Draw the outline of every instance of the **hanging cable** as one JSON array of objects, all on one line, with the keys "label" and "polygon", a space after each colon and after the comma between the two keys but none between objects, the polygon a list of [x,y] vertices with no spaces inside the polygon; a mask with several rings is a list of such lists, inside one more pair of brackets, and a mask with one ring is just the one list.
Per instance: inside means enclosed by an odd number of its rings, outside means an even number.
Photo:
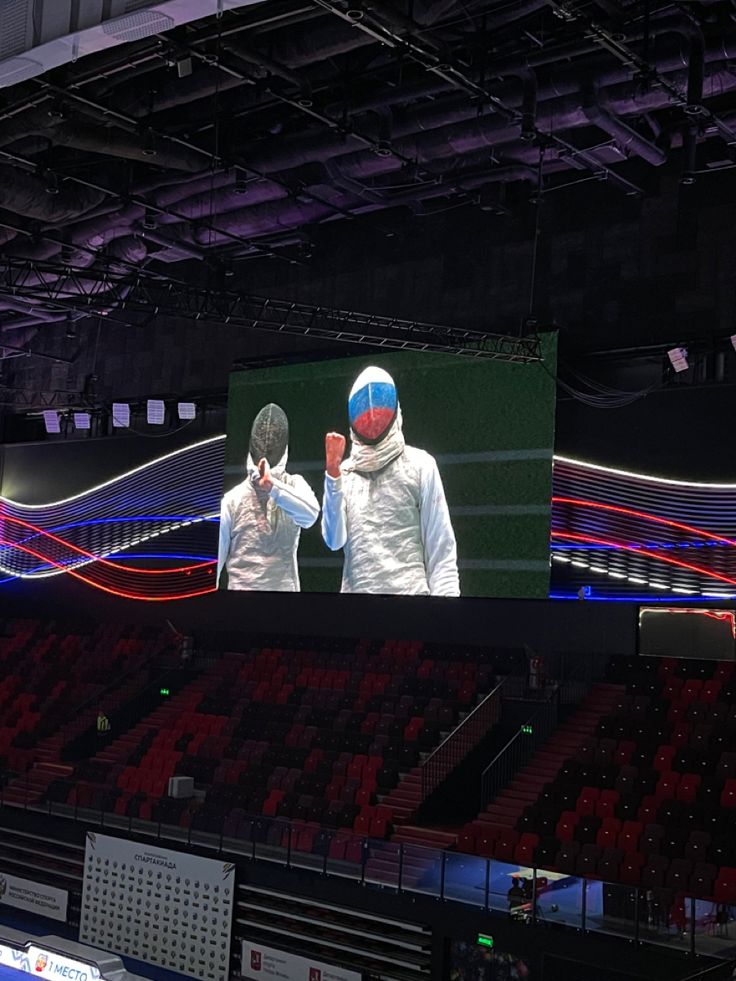
[{"label": "hanging cable", "polygon": [[533,236],[529,294],[528,317],[532,319],[534,311],[536,288],[537,269],[542,197],[543,191],[543,176],[544,146],[540,146],[537,172],[536,202],[534,230]]}]

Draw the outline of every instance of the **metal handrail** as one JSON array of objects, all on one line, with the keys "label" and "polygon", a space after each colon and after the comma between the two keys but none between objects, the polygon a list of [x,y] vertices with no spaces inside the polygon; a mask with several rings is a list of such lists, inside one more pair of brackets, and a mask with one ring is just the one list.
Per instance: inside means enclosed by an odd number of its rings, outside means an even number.
[{"label": "metal handrail", "polygon": [[[501,690],[507,681],[504,677],[463,720],[432,752],[421,764],[422,801],[426,799],[447,777],[472,749],[476,747],[494,724],[499,721],[501,712],[500,707]],[[477,729],[472,728],[478,724]]]},{"label": "metal handrail", "polygon": [[696,981],[716,970],[723,972],[724,968],[728,966],[723,960],[717,963],[692,974],[681,980],[682,981]]},{"label": "metal handrail", "polygon": [[[557,723],[558,705],[558,690],[555,688],[521,725],[519,729],[484,769],[481,775],[481,804],[484,808],[495,798],[511,777],[531,756],[541,742],[547,738]],[[527,726],[532,726],[532,732],[524,732]]]}]

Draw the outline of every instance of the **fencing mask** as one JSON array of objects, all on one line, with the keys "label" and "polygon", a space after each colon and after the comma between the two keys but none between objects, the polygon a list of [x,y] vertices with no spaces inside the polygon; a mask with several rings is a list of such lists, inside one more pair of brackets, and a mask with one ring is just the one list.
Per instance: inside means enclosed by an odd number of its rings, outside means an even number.
[{"label": "fencing mask", "polygon": [[249,451],[253,462],[257,465],[262,458],[266,459],[272,468],[276,466],[287,451],[289,434],[288,429],[288,420],[283,408],[273,403],[269,403],[260,410],[254,420],[250,436]]},{"label": "fencing mask", "polygon": [[349,395],[348,410],[351,429],[359,441],[369,445],[378,443],[386,434],[396,418],[398,405],[396,387],[390,375],[383,369],[373,366],[367,368],[358,376]]}]

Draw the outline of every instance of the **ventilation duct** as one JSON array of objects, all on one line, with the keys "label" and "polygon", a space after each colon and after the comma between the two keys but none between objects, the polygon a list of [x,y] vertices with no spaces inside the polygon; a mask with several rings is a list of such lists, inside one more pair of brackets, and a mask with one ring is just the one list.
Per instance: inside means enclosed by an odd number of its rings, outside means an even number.
[{"label": "ventilation duct", "polygon": [[104,4],[97,0],[3,0],[0,4],[0,88],[12,86],[67,63],[75,62],[87,55],[134,41],[139,41],[175,27],[227,10],[248,6],[261,0],[163,0],[157,3],[149,0],[108,0]]}]

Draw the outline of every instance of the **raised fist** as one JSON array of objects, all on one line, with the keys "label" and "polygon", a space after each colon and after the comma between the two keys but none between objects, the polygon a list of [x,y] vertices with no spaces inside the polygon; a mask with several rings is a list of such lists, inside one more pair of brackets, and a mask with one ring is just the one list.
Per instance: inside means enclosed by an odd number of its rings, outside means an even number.
[{"label": "raised fist", "polygon": [[346,445],[346,439],[342,434],[331,432],[325,435],[325,442],[326,472],[330,477],[337,478],[340,476],[340,465],[344,456]]},{"label": "raised fist", "polygon": [[271,475],[270,467],[267,459],[264,457],[258,462],[258,468],[260,475],[258,482],[258,486],[269,493],[273,486]]}]

